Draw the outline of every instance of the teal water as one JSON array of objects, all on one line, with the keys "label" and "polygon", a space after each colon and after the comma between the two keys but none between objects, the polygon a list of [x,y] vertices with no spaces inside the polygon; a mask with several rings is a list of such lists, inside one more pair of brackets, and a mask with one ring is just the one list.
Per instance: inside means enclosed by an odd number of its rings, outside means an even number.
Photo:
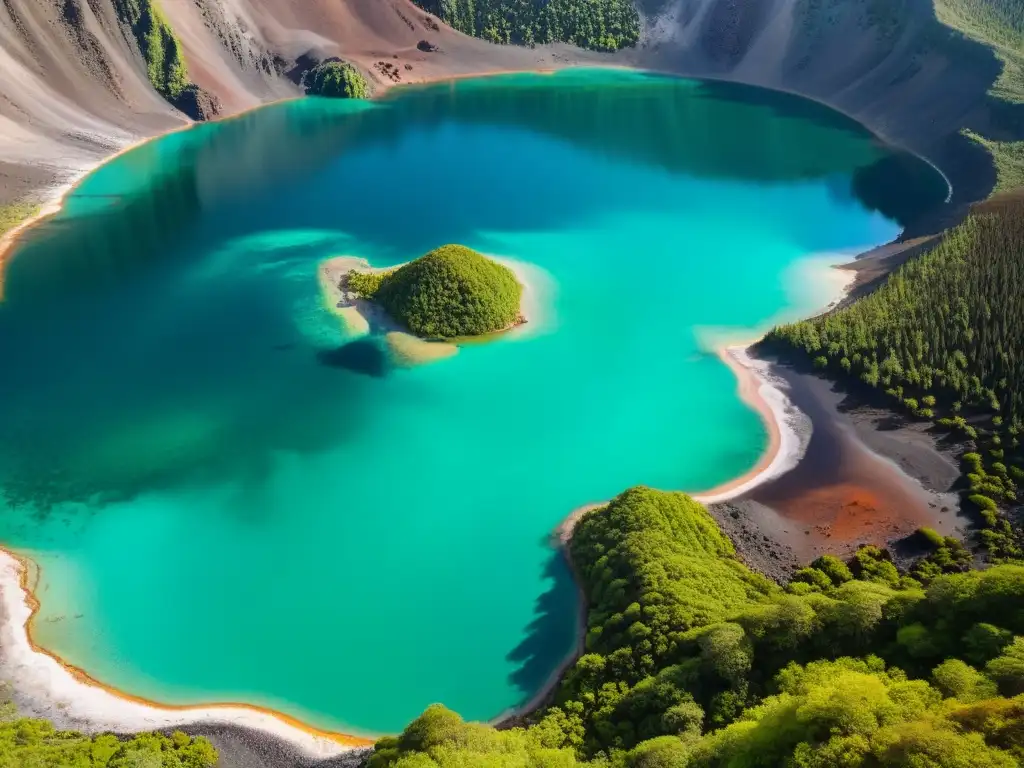
[{"label": "teal water", "polygon": [[[799,99],[746,88],[595,69],[548,76],[510,76],[403,91],[376,103],[298,101],[165,137],[124,155],[85,179],[59,216],[31,232],[7,271],[0,313],[0,480],[4,493],[0,540],[34,557],[42,567],[37,640],[98,679],[134,694],[176,704],[234,701],[273,707],[317,726],[361,733],[395,732],[432,701],[440,701],[471,718],[489,719],[529,699],[573,646],[576,592],[548,534],[573,509],[638,483],[697,492],[749,470],[765,446],[762,423],[737,399],[732,374],[699,343],[704,328],[750,329],[817,307],[824,290],[806,277],[847,251],[893,238],[902,220],[945,196],[945,185],[927,166],[888,149],[847,119]],[[543,314],[521,337],[463,348],[453,359],[414,369],[392,369],[375,338],[353,342],[319,296],[316,264],[332,254],[356,254],[378,266],[399,263],[446,242],[459,242],[542,269]]]}]

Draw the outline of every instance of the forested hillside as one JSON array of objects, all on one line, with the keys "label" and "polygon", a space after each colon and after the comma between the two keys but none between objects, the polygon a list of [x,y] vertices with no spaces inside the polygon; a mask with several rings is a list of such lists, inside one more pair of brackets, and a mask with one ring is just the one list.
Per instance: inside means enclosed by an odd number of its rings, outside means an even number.
[{"label": "forested hillside", "polygon": [[193,738],[181,732],[174,732],[170,737],[157,734],[142,734],[125,739],[109,734],[91,736],[69,731],[57,731],[48,721],[17,717],[9,704],[0,708],[0,766],[7,768],[150,768],[212,768],[217,764],[218,754],[205,738]]},{"label": "forested hillside", "polygon": [[766,349],[787,355],[793,352],[808,356],[815,366],[841,378],[850,378],[882,391],[917,418],[935,420],[937,428],[952,432],[964,445],[965,482],[971,503],[979,509],[988,529],[981,536],[996,558],[1021,556],[1020,536],[999,508],[1017,502],[1024,469],[1020,435],[1024,422],[1024,201],[1017,197],[990,202],[945,236],[937,248],[900,268],[875,292],[838,311],[817,318],[772,329],[763,343]]},{"label": "forested hillside", "polygon": [[1003,65],[1003,69],[990,94],[991,108],[991,124],[968,132],[992,153],[996,163],[998,175],[997,190],[1007,190],[1024,186],[1024,4],[1016,0],[934,0],[937,18],[943,23],[992,48]]},{"label": "forested hillside", "polygon": [[631,0],[413,0],[420,6],[460,32],[496,43],[528,45],[564,42],[595,50],[611,51],[635,45],[639,37],[639,15]]},{"label": "forested hillside", "polygon": [[705,509],[684,495],[635,487],[582,519],[572,539],[571,554],[590,603],[586,652],[566,676],[553,705],[528,727],[499,731],[483,724],[466,724],[442,707],[431,707],[398,737],[379,740],[369,766],[411,768],[482,766],[677,768],[761,766],[839,767],[1013,768],[1024,756],[1024,567],[1005,565],[982,572],[901,576],[880,550],[863,548],[849,565],[824,556],[783,590],[743,567]]}]

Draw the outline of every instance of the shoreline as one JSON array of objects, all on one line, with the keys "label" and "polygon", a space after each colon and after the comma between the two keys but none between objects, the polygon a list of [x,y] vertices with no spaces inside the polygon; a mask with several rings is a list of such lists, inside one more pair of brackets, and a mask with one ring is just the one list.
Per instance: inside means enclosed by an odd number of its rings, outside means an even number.
[{"label": "shoreline", "polygon": [[[230,703],[199,706],[170,706],[136,697],[104,684],[33,642],[30,629],[39,604],[28,582],[29,560],[0,546],[0,639],[1,668],[8,680],[34,681],[34,698],[28,712],[57,722],[78,723],[72,728],[143,731],[189,724],[229,724],[250,728],[284,740],[311,756],[326,757],[373,744],[369,739],[315,729],[280,712],[251,705]],[[706,505],[738,496],[794,467],[801,457],[801,437],[790,422],[795,407],[748,353],[749,345],[718,348],[719,359],[737,376],[739,398],[759,415],[768,431],[769,443],[758,462],[743,475],[693,497]],[[69,183],[52,188],[50,200],[42,200],[40,210],[0,236],[0,302],[3,298],[4,275],[19,242],[32,228],[60,212],[68,198],[94,170],[151,141],[201,125],[190,120],[177,127],[127,143],[111,155],[74,172]],[[549,681],[525,704],[499,716],[494,722],[501,723],[533,711],[548,697],[583,650],[586,631],[587,607],[579,579],[573,578],[580,596],[577,646],[553,672]],[[549,74],[576,67],[608,67],[680,77],[687,75],[624,64],[580,64],[569,62],[563,67],[495,71],[477,74],[446,75],[417,82],[383,87],[371,100],[379,100],[396,89],[422,87],[461,79],[530,73]],[[948,184],[950,199],[954,190],[948,176],[926,157],[886,138],[849,114],[810,96],[771,87],[765,89],[788,93],[821,103],[857,122],[878,139],[931,164]],[[605,504],[594,504],[574,510],[559,528],[560,548],[568,561],[568,543],[574,523],[590,510]],[[258,105],[208,122],[223,122],[237,119],[264,107],[303,98],[298,95]],[[16,696],[28,697],[24,689],[14,685]],[[513,268],[520,283],[523,277]]]},{"label": "shoreline", "polygon": [[17,246],[25,235],[35,227],[61,212],[66,201],[90,175],[103,166],[149,143],[179,132],[191,130],[201,125],[231,121],[268,106],[289,102],[304,97],[298,96],[279,99],[253,106],[231,114],[222,116],[209,121],[197,122],[182,114],[184,123],[149,136],[142,136],[123,144],[111,154],[70,173],[70,181],[49,188],[39,204],[39,210],[4,233],[0,237],[0,303],[4,297],[5,274]]},{"label": "shoreline", "polygon": [[542,270],[534,265],[507,257],[484,253],[485,257],[509,269],[522,289],[518,320],[507,327],[477,336],[442,339],[425,339],[410,333],[373,300],[363,298],[342,287],[347,273],[354,270],[367,274],[376,274],[392,271],[410,263],[406,262],[386,267],[372,267],[365,258],[351,255],[332,256],[319,262],[317,268],[317,275],[324,304],[330,312],[340,319],[348,334],[358,339],[375,333],[384,337],[395,364],[402,366],[424,364],[454,356],[464,346],[483,344],[501,339],[518,339],[538,331],[541,297],[536,284],[547,283]]},{"label": "shoreline", "polygon": [[242,703],[217,703],[202,705],[168,705],[132,695],[103,683],[33,641],[30,629],[40,606],[29,582],[31,576],[39,578],[40,566],[22,555],[0,546],[0,669],[6,678],[16,678],[21,685],[13,686],[12,694],[21,714],[48,719],[59,728],[119,732],[138,732],[205,724],[229,725],[257,730],[284,741],[311,757],[329,757],[372,745],[370,739],[315,728],[276,710]]},{"label": "shoreline", "polygon": [[[731,500],[790,471],[797,466],[803,457],[809,442],[809,430],[802,426],[808,420],[783,391],[784,382],[770,374],[770,364],[751,355],[750,348],[762,338],[763,334],[752,340],[719,344],[715,349],[716,356],[733,374],[737,381],[737,394],[742,402],[759,416],[768,434],[768,442],[754,466],[741,475],[701,493],[689,494],[694,500],[706,506]],[[577,643],[573,653],[562,662],[550,679],[527,704],[511,712],[507,717],[520,717],[535,709],[552,694],[564,674],[585,650],[587,626],[587,604],[581,581],[577,576],[569,552],[569,546],[575,526],[586,514],[609,504],[610,500],[578,506],[553,529],[552,537],[569,566],[580,600]],[[839,290],[819,311],[826,311],[837,306],[848,294],[853,285],[852,272],[849,277],[844,276]],[[838,271],[849,262],[824,268]]]}]

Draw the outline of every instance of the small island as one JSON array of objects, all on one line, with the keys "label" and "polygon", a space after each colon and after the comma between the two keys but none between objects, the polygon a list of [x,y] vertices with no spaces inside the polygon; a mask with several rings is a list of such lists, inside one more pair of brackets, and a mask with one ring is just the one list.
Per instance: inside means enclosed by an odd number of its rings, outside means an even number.
[{"label": "small island", "polygon": [[507,330],[526,322],[520,306],[524,289],[511,269],[465,246],[446,244],[413,261],[391,270],[352,269],[344,276],[342,288],[377,304],[412,333],[424,339],[449,339],[479,336]]},{"label": "small island", "polygon": [[533,306],[531,283],[527,279],[527,266],[511,260],[496,260],[462,245],[445,245],[403,265],[380,269],[371,267],[364,259],[351,256],[332,257],[321,263],[319,273],[321,286],[328,306],[343,322],[349,335],[379,334],[384,337],[394,363],[400,366],[417,365],[449,357],[459,352],[455,342],[487,339],[527,323],[525,306]]}]

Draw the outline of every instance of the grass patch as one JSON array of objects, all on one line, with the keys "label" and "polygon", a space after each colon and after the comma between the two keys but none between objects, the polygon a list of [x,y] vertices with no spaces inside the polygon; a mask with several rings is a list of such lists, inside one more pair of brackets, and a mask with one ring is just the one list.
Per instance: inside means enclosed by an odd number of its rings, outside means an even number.
[{"label": "grass patch", "polygon": [[20,224],[38,213],[41,206],[35,203],[22,201],[3,206],[0,206],[0,237]]}]

